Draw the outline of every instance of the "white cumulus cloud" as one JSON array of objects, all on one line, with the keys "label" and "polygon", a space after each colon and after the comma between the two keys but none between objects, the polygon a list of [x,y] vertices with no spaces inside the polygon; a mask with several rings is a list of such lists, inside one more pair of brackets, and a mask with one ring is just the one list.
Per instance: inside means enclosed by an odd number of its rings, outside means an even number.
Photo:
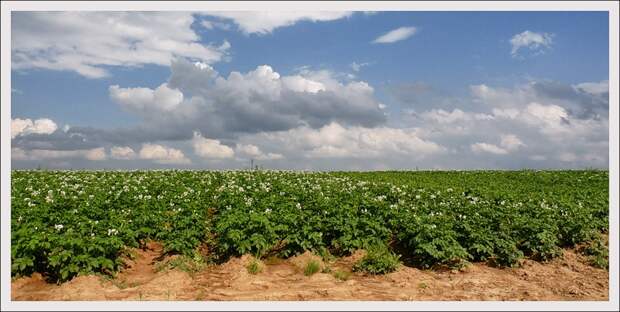
[{"label": "white cumulus cloud", "polygon": [[516,135],[512,134],[505,134],[500,136],[500,142],[499,146],[494,144],[484,142],[480,142],[469,145],[471,150],[476,153],[489,153],[499,155],[505,155],[517,150],[525,145]]},{"label": "white cumulus cloud", "polygon": [[25,119],[16,118],[11,120],[11,138],[14,138],[20,135],[33,134],[50,134],[56,131],[58,127],[55,122],[47,118],[37,119],[33,121],[27,118]]},{"label": "white cumulus cloud", "polygon": [[139,153],[139,159],[151,160],[157,163],[164,164],[188,164],[192,162],[187,158],[185,156],[181,150],[157,144],[148,143],[144,143]]},{"label": "white cumulus cloud", "polygon": [[256,139],[279,146],[286,147],[289,153],[300,154],[308,158],[350,158],[357,159],[391,157],[395,156],[399,157],[404,156],[419,160],[429,155],[445,152],[444,148],[434,142],[423,139],[418,136],[415,129],[405,129],[384,127],[368,128],[355,126],[351,127],[345,127],[337,123],[333,122],[318,129],[302,127],[280,132],[258,134]]},{"label": "white cumulus cloud", "polygon": [[124,146],[112,146],[110,150],[110,154],[111,158],[116,159],[120,159],[127,160],[134,159],[138,156],[137,155],[134,150],[130,147]]},{"label": "white cumulus cloud", "polygon": [[235,151],[239,154],[243,155],[247,158],[251,158],[259,160],[273,160],[282,159],[284,155],[276,153],[264,153],[258,146],[251,144],[237,144]]},{"label": "white cumulus cloud", "polygon": [[121,88],[117,85],[113,85],[109,87],[109,92],[111,99],[120,104],[121,106],[129,111],[140,113],[148,113],[155,111],[161,111],[165,112],[174,110],[183,100],[183,94],[178,90],[169,88],[167,84],[165,83],[153,90],[148,88]]},{"label": "white cumulus cloud", "polygon": [[282,78],[282,82],[285,87],[291,90],[298,92],[304,92],[315,93],[326,90],[326,87],[321,82],[310,80],[298,75],[293,76],[286,76]]},{"label": "white cumulus cloud", "polygon": [[543,53],[545,50],[550,48],[553,42],[554,34],[548,33],[542,33],[534,32],[527,30],[521,33],[516,34],[510,39],[510,43],[512,48],[510,53],[514,56],[517,56],[521,48],[526,48],[533,52],[538,53]]},{"label": "white cumulus cloud", "polygon": [[194,136],[192,140],[192,145],[194,149],[195,154],[203,158],[212,159],[223,159],[230,158],[234,157],[234,150],[227,146],[222,144],[219,140],[210,139],[203,137],[199,132],[194,132]]},{"label": "white cumulus cloud", "polygon": [[[364,81],[339,81],[334,73],[326,70],[314,71],[306,68],[293,75],[283,77],[269,65],[261,65],[248,72],[230,72],[227,77],[221,76],[209,65],[181,60],[171,63],[172,74],[168,82],[154,90],[149,88],[124,88],[114,85],[109,88],[110,98],[126,110],[137,114],[144,118],[148,127],[153,127],[157,131],[178,131],[187,139],[191,138],[195,130],[213,137],[240,133],[285,130],[305,125],[317,128],[334,121],[345,124],[372,126],[384,123],[386,118],[374,94],[374,88]],[[170,137],[180,137],[174,134]]]}]

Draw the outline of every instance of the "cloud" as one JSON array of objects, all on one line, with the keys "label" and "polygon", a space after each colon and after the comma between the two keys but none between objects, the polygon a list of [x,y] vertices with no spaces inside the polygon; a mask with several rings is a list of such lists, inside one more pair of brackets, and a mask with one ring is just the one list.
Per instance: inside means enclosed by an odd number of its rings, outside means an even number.
[{"label": "cloud", "polygon": [[105,151],[103,147],[98,148],[92,149],[87,151],[85,155],[85,158],[89,160],[105,160],[107,157]]},{"label": "cloud", "polygon": [[451,111],[446,111],[442,109],[432,109],[434,110],[427,111],[420,114],[421,117],[425,119],[439,123],[452,123],[456,121],[470,121],[489,120],[494,119],[494,116],[489,114],[465,112],[459,109],[455,109]]},{"label": "cloud", "polygon": [[250,158],[260,160],[276,160],[284,158],[283,154],[273,153],[264,153],[258,146],[251,144],[237,144],[235,149],[237,153],[242,155],[246,158]]},{"label": "cloud", "polygon": [[469,87],[473,102],[478,102],[487,105],[487,107],[500,108],[500,109],[507,108],[515,108],[516,104],[526,102],[533,99],[535,94],[531,87],[532,86],[519,86],[513,89],[501,88],[494,88],[484,84],[474,85]]},{"label": "cloud", "polygon": [[[118,86],[111,86],[109,90],[110,98],[127,110],[141,116],[145,122],[145,126],[157,131],[169,132],[172,137],[193,137],[193,132],[208,133],[212,139],[231,138],[242,133],[254,133],[264,131],[280,131],[303,126],[318,128],[335,121],[347,125],[360,125],[370,127],[385,123],[386,117],[374,95],[374,88],[364,81],[339,81],[333,73],[325,70],[319,71],[304,69],[294,75],[282,76],[270,66],[266,65],[257,66],[254,70],[244,73],[232,71],[227,77],[221,76],[208,65],[178,60],[172,63],[170,80],[154,90],[147,88],[122,88]],[[158,96],[159,92],[166,96]]]},{"label": "cloud", "polygon": [[505,135],[501,135],[500,146],[488,143],[480,142],[470,145],[471,150],[476,153],[489,153],[499,155],[506,155],[512,152],[517,150],[525,145],[516,135],[512,134]]},{"label": "cloud", "polygon": [[175,164],[179,165],[192,163],[188,158],[187,159],[181,150],[176,149],[157,144],[145,143],[139,152],[139,159],[152,160],[157,163],[164,164]]},{"label": "cloud", "polygon": [[350,66],[353,71],[358,72],[364,67],[369,65],[371,64],[367,62],[361,63],[352,62],[349,66]]},{"label": "cloud", "polygon": [[226,30],[227,31],[232,29],[231,25],[227,23],[220,22],[207,20],[201,20],[200,25],[209,30],[218,29]]},{"label": "cloud", "polygon": [[562,153],[557,156],[557,159],[563,162],[573,162],[579,159],[578,158],[574,153],[568,152],[564,152],[566,153]]},{"label": "cloud", "polygon": [[533,102],[543,103],[547,105],[554,105],[563,108],[567,114],[574,118],[583,119],[599,119],[608,117],[609,105],[609,98],[607,81],[595,82],[586,82],[575,85],[564,84],[556,81],[534,81],[521,85],[513,89],[499,88],[493,88],[483,84],[470,86],[470,90],[474,101],[484,104],[488,107],[492,107],[500,114],[515,115],[515,109],[520,108]]},{"label": "cloud", "polygon": [[564,107],[568,113],[580,119],[603,118],[608,115],[609,103],[609,90],[608,81],[592,82],[586,82],[575,85],[569,85],[551,81],[539,81],[530,83],[530,87],[536,92],[536,96],[541,97],[546,102]]},{"label": "cloud", "polygon": [[325,91],[326,87],[321,82],[310,80],[298,75],[294,76],[282,77],[282,82],[285,87],[293,91],[297,92],[301,92],[316,93],[320,91]]},{"label": "cloud", "polygon": [[493,154],[502,155],[508,154],[508,151],[495,145],[487,143],[476,143],[471,145],[471,150],[476,153],[489,153]]},{"label": "cloud", "polygon": [[183,94],[178,90],[169,88],[167,84],[165,83],[154,90],[147,88],[121,88],[117,85],[113,85],[109,87],[110,98],[121,105],[126,110],[144,115],[150,115],[153,111],[160,112],[169,112],[175,110],[183,100]]},{"label": "cloud", "polygon": [[230,158],[234,157],[234,153],[233,149],[227,146],[222,144],[219,140],[215,140],[202,137],[200,133],[195,132],[192,142],[195,154],[203,158],[210,159],[221,159]]},{"label": "cloud", "polygon": [[89,78],[99,78],[110,76],[106,66],[138,66],[149,64],[168,66],[174,57],[185,57],[208,63],[218,62],[225,57],[230,45],[227,41],[220,46],[202,44],[200,38],[191,27],[195,17],[189,12],[88,12],[68,11],[66,12],[15,12],[12,16],[12,69],[22,70],[36,68],[52,70],[72,71]]},{"label": "cloud", "polygon": [[14,160],[28,160],[29,158],[28,152],[25,150],[21,148],[16,147],[12,147],[11,150],[11,159]]},{"label": "cloud", "polygon": [[452,91],[439,88],[423,81],[416,81],[412,82],[402,82],[388,85],[386,88],[387,93],[397,104],[417,112],[422,112],[427,110],[440,109],[451,111],[457,109],[463,110],[466,107],[470,106],[469,99],[450,95]]},{"label": "cloud", "polygon": [[130,147],[124,146],[125,147],[113,146],[110,150],[110,154],[111,158],[116,159],[129,160],[134,159],[138,156],[137,155],[134,150]]},{"label": "cloud", "polygon": [[603,80],[605,81],[595,82],[587,82],[578,84],[574,86],[573,87],[581,91],[589,93],[595,95],[608,95],[609,89],[609,84],[608,80]]},{"label": "cloud", "polygon": [[532,32],[527,30],[521,33],[515,34],[510,40],[511,48],[511,54],[514,58],[519,55],[519,49],[525,48],[536,54],[544,53],[548,49],[550,49],[553,42],[553,37],[556,35],[549,33],[542,33]]},{"label": "cloud", "polygon": [[518,109],[510,108],[503,109],[499,108],[493,108],[492,111],[493,115],[500,118],[513,119],[514,119],[518,116],[520,112]]},{"label": "cloud", "polygon": [[512,134],[508,134],[506,135],[501,135],[501,140],[500,145],[504,148],[509,151],[513,151],[525,146],[526,146],[516,135]]},{"label": "cloud", "polygon": [[354,13],[343,11],[292,11],[288,12],[282,11],[222,11],[218,12],[203,12],[204,15],[218,17],[226,20],[230,20],[237,25],[240,30],[246,34],[268,34],[279,28],[293,25],[301,21],[319,22],[326,21],[332,21],[351,16]]},{"label": "cloud", "polygon": [[[608,130],[608,94],[605,90],[605,82],[586,82],[573,85],[559,82],[546,80],[530,82],[509,87],[495,87],[485,84],[470,86],[470,97],[455,98],[451,96],[437,97],[433,106],[415,105],[416,110],[403,105],[401,114],[397,114],[390,123],[404,127],[416,127],[420,136],[444,146],[450,151],[447,155],[461,155],[458,160],[460,166],[471,166],[475,168],[488,168],[493,165],[499,168],[562,168],[607,167],[609,143]],[[559,155],[563,153],[574,154],[574,158],[564,157],[567,162],[557,163]],[[477,158],[462,157],[472,150]],[[441,109],[432,106],[457,107],[452,109]],[[433,158],[440,163],[443,156]],[[457,160],[446,155],[445,159]],[[498,158],[493,155],[506,155]]]},{"label": "cloud", "polygon": [[546,105],[534,102],[532,102],[526,106],[526,107],[518,116],[521,120],[531,124],[539,125],[545,128],[550,127],[561,127],[570,123],[568,120],[568,115],[565,109],[557,105]]},{"label": "cloud", "polygon": [[213,84],[213,80],[219,75],[217,71],[208,64],[200,62],[191,62],[181,59],[171,61],[170,71],[171,69],[171,75],[168,81],[168,86],[172,88],[177,89],[186,94],[194,94],[199,95],[209,90],[207,87]]},{"label": "cloud", "polygon": [[12,159],[21,160],[37,160],[60,159],[64,159],[81,158],[94,161],[101,161],[107,159],[105,151],[103,147],[81,150],[54,150],[38,149],[26,150],[16,147],[11,149]]},{"label": "cloud", "polygon": [[542,161],[547,160],[547,157],[543,155],[533,155],[527,158],[529,158],[529,159],[537,161]]},{"label": "cloud", "polygon": [[288,149],[288,153],[296,153],[307,158],[349,158],[353,159],[368,158],[379,159],[384,157],[403,156],[418,159],[434,154],[443,152],[444,148],[436,143],[420,138],[416,133],[416,129],[402,129],[385,127],[367,128],[357,126],[345,127],[337,123],[333,122],[318,129],[314,129],[307,127],[300,127],[286,131],[257,134],[253,140],[263,142],[263,144],[284,146]]},{"label": "cloud", "polygon": [[264,162],[265,167],[285,169],[346,170],[437,168],[559,168],[607,167],[609,146],[608,86],[606,81],[569,84],[553,81],[534,81],[509,87],[500,87],[484,84],[470,86],[470,93],[461,96],[445,95],[435,87],[421,82],[403,85],[416,96],[431,94],[432,106],[415,97],[416,102],[397,102],[390,106],[388,119],[385,105],[376,100],[373,87],[364,81],[349,81],[330,71],[300,68],[290,75],[281,75],[270,66],[263,65],[247,72],[235,72],[223,77],[209,65],[202,62],[175,60],[169,80],[154,88],[125,88],[112,85],[109,96],[124,110],[140,117],[142,122],[132,127],[104,129],[74,125],[66,129],[39,131],[44,122],[12,120],[19,134],[11,140],[16,167],[49,166],[75,166],[86,167],[109,166],[107,162],[87,160],[109,157],[111,166],[134,166],[155,167],[159,164],[188,168],[230,169],[240,167],[250,159]]},{"label": "cloud", "polygon": [[11,139],[21,135],[34,134],[50,134],[56,131],[58,127],[55,122],[50,119],[44,118],[35,120],[34,123],[32,120],[27,118],[25,119],[16,118],[11,120]]},{"label": "cloud", "polygon": [[390,31],[376,38],[372,43],[384,43],[388,44],[407,39],[417,33],[417,27],[401,27]]}]

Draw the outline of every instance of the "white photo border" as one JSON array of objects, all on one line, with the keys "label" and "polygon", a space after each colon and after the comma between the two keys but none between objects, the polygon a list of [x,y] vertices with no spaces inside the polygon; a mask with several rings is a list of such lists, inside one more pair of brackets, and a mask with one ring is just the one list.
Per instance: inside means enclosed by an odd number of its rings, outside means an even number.
[{"label": "white photo border", "polygon": [[[271,311],[296,310],[470,310],[482,311],[521,310],[617,310],[619,305],[618,266],[618,195],[619,183],[618,122],[619,84],[618,65],[619,12],[618,3],[614,1],[411,1],[226,1],[203,2],[181,1],[22,1],[2,1],[1,6],[1,120],[1,209],[1,310],[60,310],[64,311],[91,310],[134,310],[138,311],[183,310],[267,310]],[[609,170],[610,192],[609,205],[610,209],[609,250],[609,301],[562,301],[525,302],[473,301],[462,302],[444,301],[420,301],[406,302],[384,301],[328,301],[294,302],[280,301],[190,302],[122,302],[114,301],[36,302],[28,301],[12,302],[10,296],[11,279],[10,272],[10,203],[11,141],[10,134],[11,112],[11,11],[61,11],[66,10],[97,11],[205,11],[229,10],[240,11],[304,11],[339,11],[343,10],[352,11],[609,11],[609,17]]]}]

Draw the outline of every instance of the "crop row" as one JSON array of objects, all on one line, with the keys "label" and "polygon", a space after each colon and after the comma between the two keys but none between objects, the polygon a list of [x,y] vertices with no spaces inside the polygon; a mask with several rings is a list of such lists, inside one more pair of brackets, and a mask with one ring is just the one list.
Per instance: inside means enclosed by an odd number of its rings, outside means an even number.
[{"label": "crop row", "polygon": [[604,171],[431,172],[319,173],[278,171],[176,171],[12,171],[11,222],[12,274],[18,276],[42,271],[50,280],[63,281],[79,274],[116,272],[123,265],[122,257],[129,247],[141,247],[148,239],[163,242],[166,252],[198,257],[202,246],[208,246],[210,260],[223,261],[229,257],[250,253],[258,257],[273,255],[287,257],[308,250],[323,254],[346,255],[358,249],[386,246],[418,266],[427,267],[437,264],[457,265],[469,261],[487,261],[500,265],[514,265],[524,255],[542,261],[560,255],[562,247],[595,240],[608,229],[608,173]]}]

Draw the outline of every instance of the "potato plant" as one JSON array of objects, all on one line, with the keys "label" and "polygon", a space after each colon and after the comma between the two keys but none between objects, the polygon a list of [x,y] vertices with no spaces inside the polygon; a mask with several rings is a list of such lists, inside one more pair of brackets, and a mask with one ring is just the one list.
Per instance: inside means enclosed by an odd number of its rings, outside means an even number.
[{"label": "potato plant", "polygon": [[564,247],[601,240],[601,234],[608,232],[608,171],[545,171],[339,172],[251,171],[194,171],[172,170],[132,171],[56,171],[12,170],[11,193],[11,244],[12,276],[21,276],[41,272],[51,281],[66,281],[79,274],[101,273],[112,274],[122,268],[122,257],[128,248],[140,248],[149,240],[161,241],[166,254],[179,254],[195,258],[201,246],[207,246],[213,261],[224,261],[232,256],[251,254],[258,258],[273,256],[288,257],[309,250],[321,254],[344,255],[374,246],[384,246],[410,264],[425,268],[437,265],[458,265],[470,261],[485,261],[502,266],[514,266],[522,256],[545,262],[560,255]]}]

